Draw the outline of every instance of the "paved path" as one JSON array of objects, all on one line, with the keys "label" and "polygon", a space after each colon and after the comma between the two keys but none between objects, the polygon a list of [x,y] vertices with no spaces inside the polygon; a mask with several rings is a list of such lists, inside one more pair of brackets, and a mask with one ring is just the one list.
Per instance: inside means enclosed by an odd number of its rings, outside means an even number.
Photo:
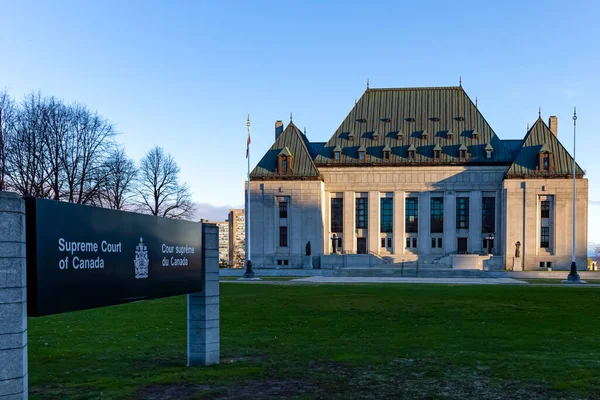
[{"label": "paved path", "polygon": [[329,284],[334,283],[394,283],[416,283],[439,284],[474,284],[478,285],[485,284],[489,285],[500,284],[511,284],[528,285],[527,282],[509,278],[434,278],[402,277],[333,277],[316,276],[312,277],[293,280],[294,282],[321,283]]}]

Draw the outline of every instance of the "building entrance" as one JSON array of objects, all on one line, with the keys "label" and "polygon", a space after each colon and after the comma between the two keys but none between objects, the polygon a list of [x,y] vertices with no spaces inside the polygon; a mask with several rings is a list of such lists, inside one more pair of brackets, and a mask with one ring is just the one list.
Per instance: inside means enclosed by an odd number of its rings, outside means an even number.
[{"label": "building entrance", "polygon": [[367,254],[367,239],[365,238],[357,238],[357,254]]},{"label": "building entrance", "polygon": [[466,254],[467,252],[467,238],[457,238],[457,250],[458,254]]}]

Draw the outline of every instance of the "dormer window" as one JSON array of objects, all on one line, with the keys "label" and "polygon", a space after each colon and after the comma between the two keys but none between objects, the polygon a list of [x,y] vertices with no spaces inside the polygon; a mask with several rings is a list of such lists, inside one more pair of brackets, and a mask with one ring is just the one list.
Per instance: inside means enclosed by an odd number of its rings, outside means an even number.
[{"label": "dormer window", "polygon": [[459,146],[459,158],[462,162],[463,161],[467,158],[467,148],[464,144],[461,144],[460,148]]},{"label": "dormer window", "polygon": [[479,134],[475,129],[472,133],[472,136],[473,140],[478,140],[479,136]]},{"label": "dormer window", "polygon": [[447,138],[449,139],[452,139],[453,137],[453,132],[450,130],[448,130],[446,136],[447,134]]},{"label": "dormer window", "polygon": [[338,145],[336,145],[333,151],[334,156],[334,160],[339,161],[341,157],[341,152],[342,150],[340,146]]},{"label": "dormer window", "polygon": [[382,153],[383,151],[383,159],[385,160],[389,160],[390,158],[391,148],[387,145],[383,148]]},{"label": "dormer window", "polygon": [[553,167],[553,155],[548,146],[545,143],[540,150],[539,153],[538,165],[538,169],[544,172],[552,172],[554,168]]},{"label": "dormer window", "polygon": [[284,147],[278,155],[278,172],[284,174],[288,173],[292,171],[293,163],[293,157],[291,153],[287,147]]},{"label": "dormer window", "polygon": [[416,153],[416,149],[413,144],[408,149],[408,159],[414,160],[415,158]]},{"label": "dormer window", "polygon": [[375,130],[372,134],[373,140],[378,140],[379,138],[379,133],[376,131]]},{"label": "dormer window", "polygon": [[348,140],[350,141],[354,141],[355,137],[354,133],[352,132],[351,131],[348,135]]},{"label": "dormer window", "polygon": [[404,135],[403,134],[402,130],[398,130],[396,133],[396,137],[398,140],[402,140]]},{"label": "dormer window", "polygon": [[427,140],[429,135],[427,131],[425,130],[423,131],[422,132],[422,138],[425,140]]},{"label": "dormer window", "polygon": [[485,148],[486,159],[492,159],[493,151],[494,150],[492,146],[488,143]]},{"label": "dormer window", "polygon": [[365,155],[366,149],[365,147],[361,145],[358,150],[358,159],[362,161],[363,160],[365,160]]},{"label": "dormer window", "polygon": [[441,150],[442,150],[438,143],[436,145],[433,150],[434,158],[435,161],[439,161],[441,156]]}]

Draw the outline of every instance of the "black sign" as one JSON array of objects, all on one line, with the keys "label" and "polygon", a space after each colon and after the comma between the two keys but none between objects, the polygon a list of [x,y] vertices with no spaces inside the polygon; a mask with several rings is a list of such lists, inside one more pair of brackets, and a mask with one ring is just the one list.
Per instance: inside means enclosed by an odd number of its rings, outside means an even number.
[{"label": "black sign", "polygon": [[42,199],[26,199],[28,287],[28,315],[40,316],[148,299],[198,292],[202,289],[203,274],[202,247],[202,224]]}]

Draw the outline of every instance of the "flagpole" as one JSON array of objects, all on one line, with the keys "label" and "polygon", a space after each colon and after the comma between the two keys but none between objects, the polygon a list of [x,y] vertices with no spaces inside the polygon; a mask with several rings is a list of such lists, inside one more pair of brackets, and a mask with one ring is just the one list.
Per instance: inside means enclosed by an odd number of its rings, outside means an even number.
[{"label": "flagpole", "polygon": [[575,147],[576,145],[576,122],[577,118],[576,113],[576,109],[574,108],[573,120],[574,122],[574,130],[573,139],[574,143],[573,152],[573,189],[572,220],[572,260],[570,273],[568,276],[568,281],[575,282],[579,282],[580,278],[577,272],[576,261],[576,163],[575,159],[576,151]]},{"label": "flagpole", "polygon": [[246,203],[246,214],[245,218],[246,238],[246,271],[243,278],[254,278],[255,275],[252,269],[251,254],[251,238],[250,219],[251,215],[250,198],[250,129],[251,125],[249,115],[246,124],[248,132],[247,147],[247,159],[248,163],[247,178]]}]

